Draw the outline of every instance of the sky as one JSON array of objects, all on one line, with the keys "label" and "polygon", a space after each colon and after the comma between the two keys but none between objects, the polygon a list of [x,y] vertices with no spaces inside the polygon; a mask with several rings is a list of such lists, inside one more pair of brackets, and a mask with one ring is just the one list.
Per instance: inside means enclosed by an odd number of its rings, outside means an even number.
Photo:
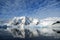
[{"label": "sky", "polygon": [[52,17],[60,17],[60,0],[0,0],[0,20],[7,20],[14,17],[24,16],[31,17],[41,18]]}]

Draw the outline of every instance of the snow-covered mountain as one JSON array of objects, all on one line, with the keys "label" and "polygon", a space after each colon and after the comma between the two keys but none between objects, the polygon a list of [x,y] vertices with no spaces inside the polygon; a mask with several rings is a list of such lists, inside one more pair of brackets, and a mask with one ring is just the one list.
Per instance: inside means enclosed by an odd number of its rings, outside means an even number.
[{"label": "snow-covered mountain", "polygon": [[37,37],[41,35],[46,36],[50,36],[59,37],[60,39],[60,29],[59,31],[60,27],[60,18],[54,17],[50,18],[52,17],[43,19],[31,18],[23,16],[21,17],[15,17],[10,21],[7,23],[4,24],[8,26],[7,29],[14,37],[18,37],[22,38],[29,37]]},{"label": "snow-covered mountain", "polygon": [[[15,37],[19,37],[22,36],[25,37],[25,35],[26,33],[25,33],[25,30],[27,30],[27,29],[30,30],[33,26],[37,26],[39,24],[40,21],[38,19],[35,19],[35,18],[29,18],[24,16],[23,17],[15,17],[12,20],[7,23],[5,25],[7,25],[8,27],[7,27],[7,30],[9,30],[11,32],[12,29],[12,30],[17,32],[16,30],[19,30],[19,32],[21,32],[22,33],[22,35],[20,35],[17,33],[17,35],[14,35],[14,33],[12,33]],[[32,31],[32,30],[31,31]],[[19,36],[18,36],[19,35]]]},{"label": "snow-covered mountain", "polygon": [[29,18],[24,16],[20,17],[15,17],[6,25],[20,25],[21,24],[28,25],[32,24],[37,25],[39,21],[38,19]]}]

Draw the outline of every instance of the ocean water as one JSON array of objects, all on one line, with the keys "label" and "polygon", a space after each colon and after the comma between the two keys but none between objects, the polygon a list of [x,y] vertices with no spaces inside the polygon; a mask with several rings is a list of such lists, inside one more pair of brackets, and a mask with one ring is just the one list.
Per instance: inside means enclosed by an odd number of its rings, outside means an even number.
[{"label": "ocean water", "polygon": [[55,38],[47,36],[44,36],[40,35],[39,37],[35,37],[29,38],[28,37],[22,38],[16,38],[18,37],[15,38],[13,37],[11,33],[10,33],[4,29],[0,28],[0,40],[60,40],[60,38]]}]

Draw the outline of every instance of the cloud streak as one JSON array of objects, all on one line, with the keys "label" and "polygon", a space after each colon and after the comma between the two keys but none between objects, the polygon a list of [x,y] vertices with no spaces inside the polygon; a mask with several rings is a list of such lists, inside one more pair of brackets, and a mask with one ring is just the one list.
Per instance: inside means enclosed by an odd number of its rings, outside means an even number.
[{"label": "cloud streak", "polygon": [[[12,1],[12,0],[9,0],[9,1],[8,0],[4,0],[4,1],[0,0],[0,10],[1,10],[0,14],[1,14],[0,16],[1,16],[0,18],[4,19],[4,18],[7,18],[8,19],[14,17],[14,16],[32,16],[32,17],[39,17],[39,18],[41,17],[42,18],[50,16],[50,17],[53,16],[54,17],[55,16],[55,17],[58,16],[58,17],[60,16],[59,13],[60,13],[60,11],[57,10],[60,10],[59,3],[60,3],[60,1],[54,0],[51,1],[51,0],[48,1],[48,0],[14,0]],[[59,8],[57,8],[58,6]],[[56,8],[57,8],[57,9]],[[53,11],[53,12],[52,11]],[[48,14],[49,14],[49,15]],[[48,15],[48,16],[47,15]]]}]

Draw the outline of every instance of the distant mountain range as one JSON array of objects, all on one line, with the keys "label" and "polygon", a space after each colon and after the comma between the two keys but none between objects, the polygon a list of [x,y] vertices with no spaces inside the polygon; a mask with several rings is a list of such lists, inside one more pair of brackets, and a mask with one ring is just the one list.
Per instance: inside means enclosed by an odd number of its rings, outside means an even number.
[{"label": "distant mountain range", "polygon": [[51,17],[43,19],[33,18],[31,18],[23,16],[21,17],[15,17],[10,21],[7,23],[3,24],[3,27],[1,25],[0,28],[3,28],[4,28],[14,36],[12,37],[18,37],[23,38],[28,37],[29,38],[41,36],[41,35],[46,36],[51,36],[55,37],[60,38],[60,18],[56,17],[52,17],[51,19]]}]

